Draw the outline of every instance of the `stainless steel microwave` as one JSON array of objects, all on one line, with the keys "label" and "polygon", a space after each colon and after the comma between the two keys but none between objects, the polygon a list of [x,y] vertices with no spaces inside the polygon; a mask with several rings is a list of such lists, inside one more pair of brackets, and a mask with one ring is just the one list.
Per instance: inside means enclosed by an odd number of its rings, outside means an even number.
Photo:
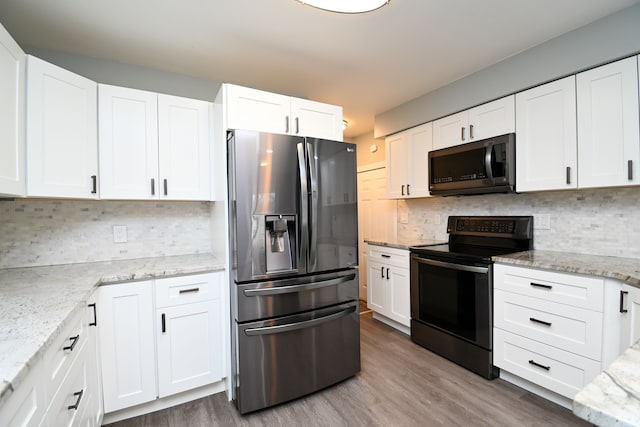
[{"label": "stainless steel microwave", "polygon": [[508,134],[429,152],[429,189],[431,194],[443,196],[505,192],[515,192],[515,133]]}]

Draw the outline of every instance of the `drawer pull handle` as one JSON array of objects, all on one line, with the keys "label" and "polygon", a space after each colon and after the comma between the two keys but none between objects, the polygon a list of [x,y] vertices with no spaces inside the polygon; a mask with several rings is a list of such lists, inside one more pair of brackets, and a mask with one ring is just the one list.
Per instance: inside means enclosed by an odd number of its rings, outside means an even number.
[{"label": "drawer pull handle", "polygon": [[529,320],[532,322],[538,323],[543,325],[549,327],[553,324],[550,322],[543,321],[535,318],[530,317]]},{"label": "drawer pull handle", "polygon": [[619,312],[622,313],[627,313],[629,309],[625,309],[624,306],[624,296],[628,294],[628,291],[620,291],[620,295]]},{"label": "drawer pull handle", "polygon": [[391,256],[386,254],[385,254],[380,255],[384,258],[391,258]]},{"label": "drawer pull handle", "polygon": [[166,333],[166,318],[165,313],[162,313],[161,318],[161,331],[162,333]]},{"label": "drawer pull handle", "polygon": [[97,318],[96,307],[96,303],[91,303],[93,304],[88,304],[88,307],[92,307],[93,311],[94,321],[89,323],[89,326],[97,326]]},{"label": "drawer pull handle", "polygon": [[84,390],[80,390],[82,391],[76,392],[72,395],[77,396],[76,404],[68,406],[68,410],[77,410],[79,406],[81,400],[83,396]]},{"label": "drawer pull handle", "polygon": [[384,278],[384,267],[381,267],[381,278]]},{"label": "drawer pull handle", "polygon": [[387,268],[386,271],[386,279],[389,280],[389,268]]},{"label": "drawer pull handle", "polygon": [[63,351],[70,350],[68,351],[73,351],[79,339],[80,335],[76,335],[75,337],[71,337],[68,339],[72,341],[72,343],[68,346],[63,347]]},{"label": "drawer pull handle", "polygon": [[529,364],[530,364],[543,369],[547,371],[551,370],[550,369],[550,366],[546,366],[538,363],[533,360],[529,360]]},{"label": "drawer pull handle", "polygon": [[91,194],[97,194],[97,177],[96,175],[92,175],[91,177],[92,183],[92,187]]},{"label": "drawer pull handle", "polygon": [[192,288],[188,289],[185,289],[179,290],[179,294],[194,293],[195,293],[199,292],[199,288]]},{"label": "drawer pull handle", "polygon": [[538,288],[546,289],[551,290],[552,288],[552,286],[550,285],[541,284],[533,282],[530,282],[530,286]]}]

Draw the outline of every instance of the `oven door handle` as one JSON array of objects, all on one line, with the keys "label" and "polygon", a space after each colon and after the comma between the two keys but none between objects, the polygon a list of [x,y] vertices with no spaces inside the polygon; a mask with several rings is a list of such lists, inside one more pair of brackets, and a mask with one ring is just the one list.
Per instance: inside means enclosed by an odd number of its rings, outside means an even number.
[{"label": "oven door handle", "polygon": [[315,319],[298,322],[282,325],[266,327],[253,328],[249,328],[244,331],[247,336],[255,336],[287,332],[311,327],[337,319],[351,314],[355,312],[356,307],[355,305],[344,310],[322,317]]},{"label": "oven door handle", "polygon": [[435,266],[476,273],[488,273],[490,267],[485,267],[471,266],[453,263],[438,261],[417,257],[415,258],[418,262],[422,263]]},{"label": "oven door handle", "polygon": [[302,291],[321,288],[341,284],[355,279],[356,275],[355,273],[350,273],[350,274],[340,277],[332,279],[302,284],[297,284],[289,286],[281,286],[266,288],[244,290],[244,294],[248,297],[265,296],[299,292]]}]

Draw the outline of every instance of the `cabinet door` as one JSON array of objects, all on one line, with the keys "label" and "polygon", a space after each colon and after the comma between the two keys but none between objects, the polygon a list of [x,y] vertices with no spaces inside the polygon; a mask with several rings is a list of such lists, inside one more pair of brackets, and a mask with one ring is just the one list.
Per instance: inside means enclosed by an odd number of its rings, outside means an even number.
[{"label": "cabinet door", "polygon": [[332,140],[337,141],[343,141],[342,116],[342,107],[298,98],[291,98],[291,116],[290,133],[301,136],[312,137]]},{"label": "cabinet door", "polygon": [[472,140],[478,140],[515,132],[515,96],[511,95],[476,107],[469,110],[469,138]]},{"label": "cabinet door", "polygon": [[82,417],[82,425],[89,427],[100,427],[104,413],[103,402],[102,383],[100,371],[101,367],[100,363],[101,355],[98,340],[98,316],[97,311],[99,290],[95,290],[87,302],[87,307],[84,318],[90,340],[87,344],[88,348],[86,350],[88,363],[87,370],[87,382],[89,389],[87,399],[87,405]]},{"label": "cabinet door", "polygon": [[28,196],[87,198],[97,198],[98,147],[97,142],[97,84],[92,81],[34,57],[28,55],[27,86],[27,192]]},{"label": "cabinet door", "polygon": [[403,169],[409,168],[406,193],[408,197],[424,197],[429,196],[428,154],[432,149],[432,122],[411,129],[406,132],[406,141],[408,152]]},{"label": "cabinet door", "polygon": [[25,109],[25,70],[26,56],[18,45],[0,24],[0,194],[13,195],[25,195]]},{"label": "cabinet door", "polygon": [[367,302],[368,308],[383,315],[387,315],[389,310],[389,303],[391,299],[391,288],[386,277],[389,268],[383,264],[368,259]]},{"label": "cabinet door", "polygon": [[30,365],[26,377],[22,379],[18,387],[7,393],[3,398],[2,406],[0,404],[0,422],[3,427],[33,427],[46,426],[46,413],[48,404],[48,400],[46,396],[44,381],[45,375],[44,364],[40,355],[30,361]]},{"label": "cabinet door", "polygon": [[636,57],[632,57],[577,74],[578,162],[578,184],[581,188],[588,187],[600,187],[630,185],[637,185],[640,181],[638,164],[640,160],[638,86],[638,69]]},{"label": "cabinet door", "polygon": [[410,326],[410,278],[408,269],[394,267],[389,270],[389,277],[388,281],[391,289],[391,300],[389,306],[388,317],[408,327]]},{"label": "cabinet door", "polygon": [[571,76],[516,94],[516,127],[517,139],[516,162],[516,185],[517,191],[553,190],[577,188],[577,170],[576,107],[575,76]]},{"label": "cabinet door", "polygon": [[99,94],[99,150],[100,172],[100,198],[111,199],[157,199],[159,195],[158,170],[158,139],[157,94],[139,90],[100,84],[98,88]]},{"label": "cabinet door", "polygon": [[286,134],[292,129],[292,121],[290,115],[290,97],[260,90],[227,84],[225,85],[226,93],[226,115],[228,129],[241,129]]},{"label": "cabinet door", "polygon": [[433,122],[433,149],[435,150],[449,147],[465,143],[470,142],[468,125],[469,121],[468,111],[462,111],[462,112],[439,119]]},{"label": "cabinet door", "polygon": [[158,359],[158,375],[159,397],[163,397],[215,382],[222,378],[222,362],[223,354],[220,308],[220,302],[216,300],[162,308],[157,310],[157,318],[158,332],[157,337]]},{"label": "cabinet door", "polygon": [[152,281],[118,284],[99,287],[98,316],[100,324],[98,329],[101,352],[101,358],[105,412],[110,412],[147,402],[156,399],[156,374],[153,319],[154,319]]},{"label": "cabinet door", "polygon": [[210,102],[158,94],[159,142],[159,160],[160,168],[161,198],[176,200],[209,200],[210,178],[209,159],[210,133],[209,126],[211,107]]},{"label": "cabinet door", "polygon": [[407,135],[405,131],[397,134],[390,136],[385,139],[387,182],[387,196],[390,198],[402,198],[406,197],[406,186],[408,182],[408,170],[407,163],[408,159],[407,150]]},{"label": "cabinet door", "polygon": [[623,285],[622,290],[623,294],[622,296],[623,300],[621,309],[624,310],[622,316],[621,341],[621,351],[625,350],[629,347],[637,342],[640,338],[640,288],[635,287],[628,285]]}]

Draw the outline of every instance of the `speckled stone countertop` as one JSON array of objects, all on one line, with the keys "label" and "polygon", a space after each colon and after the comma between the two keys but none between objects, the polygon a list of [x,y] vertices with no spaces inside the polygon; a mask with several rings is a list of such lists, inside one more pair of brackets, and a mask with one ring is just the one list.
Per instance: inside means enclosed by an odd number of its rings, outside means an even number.
[{"label": "speckled stone countertop", "polygon": [[86,301],[98,285],[105,284],[222,270],[225,268],[224,262],[209,254],[126,260],[0,270],[0,407],[4,404],[13,391],[26,376],[33,361],[44,352],[47,347],[78,311],[85,307]]},{"label": "speckled stone countertop", "polygon": [[415,239],[405,240],[401,239],[397,239],[385,241],[379,241],[370,239],[366,239],[365,242],[372,245],[382,246],[400,249],[409,250],[410,247],[417,246],[431,245],[446,244],[446,241],[423,240]]},{"label": "speckled stone countertop", "polygon": [[573,403],[573,411],[575,415],[599,426],[640,426],[640,342],[638,342],[628,349],[590,383],[575,396]]},{"label": "speckled stone countertop", "polygon": [[493,261],[504,264],[510,264],[528,267],[552,270],[563,272],[611,278],[636,287],[640,287],[640,259],[591,255],[551,251],[534,250],[492,257]]}]

